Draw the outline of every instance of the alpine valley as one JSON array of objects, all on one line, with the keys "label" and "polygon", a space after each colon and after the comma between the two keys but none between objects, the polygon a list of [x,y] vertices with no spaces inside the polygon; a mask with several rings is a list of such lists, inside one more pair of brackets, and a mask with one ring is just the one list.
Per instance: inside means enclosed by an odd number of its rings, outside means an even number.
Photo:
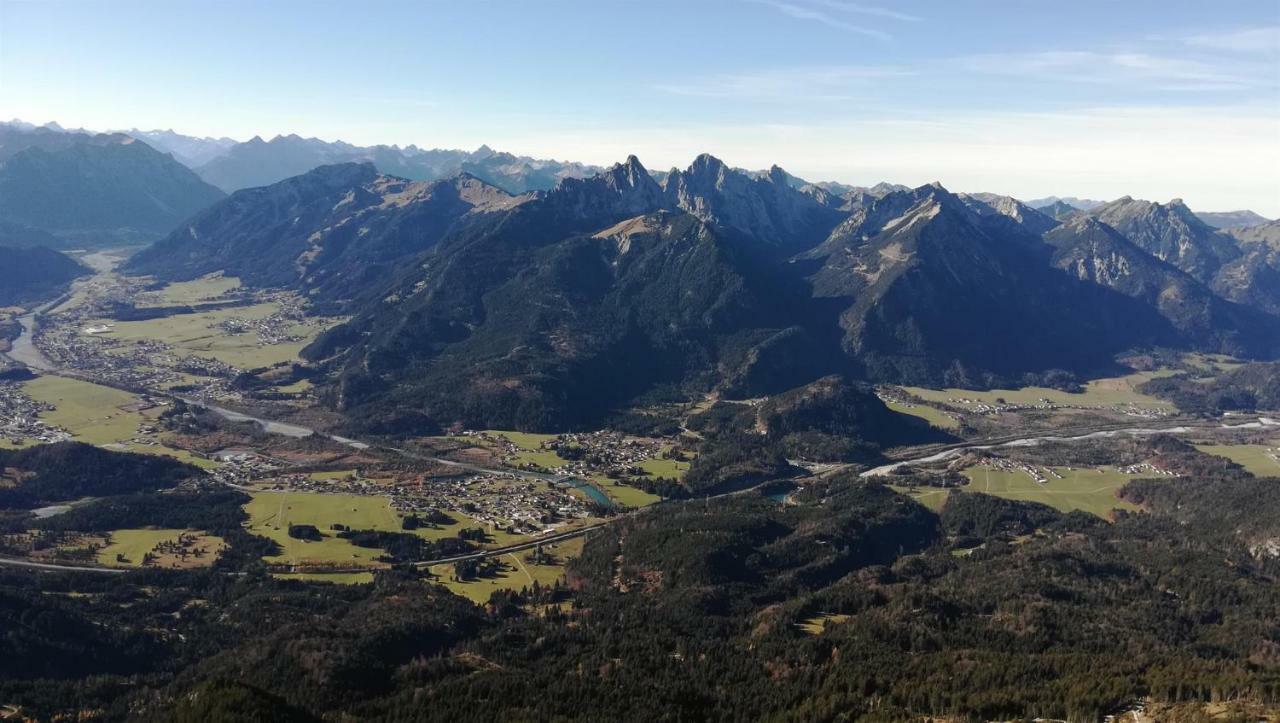
[{"label": "alpine valley", "polygon": [[160,130],[99,133],[14,122],[0,126],[0,719],[49,721],[931,721],[1209,722],[1280,720],[1280,226],[1250,211],[1197,214],[1181,201],[1047,197],[1031,202],[975,190],[805,180],[776,166],[752,172],[700,154],[685,167],[653,172],[634,156],[608,167],[504,153],[353,144],[289,135],[245,141]]}]

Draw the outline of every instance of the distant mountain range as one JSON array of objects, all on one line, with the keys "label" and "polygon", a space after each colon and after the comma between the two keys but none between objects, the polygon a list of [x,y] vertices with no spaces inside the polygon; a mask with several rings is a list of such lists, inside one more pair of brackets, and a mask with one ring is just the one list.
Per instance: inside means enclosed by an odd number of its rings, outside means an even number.
[{"label": "distant mountain range", "polygon": [[145,142],[160,151],[173,155],[175,159],[190,168],[195,169],[225,154],[239,142],[231,138],[193,137],[177,133],[172,130],[159,130],[143,131],[136,129],[114,131],[123,133]]},{"label": "distant mountain range", "polygon": [[1240,210],[1228,212],[1197,212],[1197,216],[1208,225],[1221,229],[1232,228],[1248,228],[1268,223],[1270,220],[1250,210]]},{"label": "distant mountain range", "polygon": [[238,192],[208,209],[129,263],[125,270],[178,280],[222,269],[251,285],[295,287],[351,321],[323,335],[304,354],[331,376],[324,397],[366,430],[432,428],[458,422],[474,427],[557,429],[590,426],[648,395],[751,397],[792,389],[832,374],[877,381],[973,386],[1058,382],[1109,368],[1118,351],[1159,345],[1273,359],[1280,351],[1274,245],[1262,230],[1247,239],[1212,230],[1179,202],[1156,204],[1124,198],[1060,222],[1015,199],[988,194],[953,194],[937,184],[918,188],[837,189],[799,182],[780,168],[748,174],[706,155],[657,179],[634,158],[588,178],[565,177],[552,190],[513,195],[471,174],[433,183],[400,179],[365,164],[332,165],[274,185]]},{"label": "distant mountain range", "polygon": [[0,125],[0,220],[12,227],[30,227],[46,234],[29,236],[30,241],[47,243],[50,235],[65,245],[139,244],[154,241],[193,213],[222,198],[224,194],[195,175],[190,169],[133,137],[121,134],[90,134],[42,128],[26,129],[11,125]]},{"label": "distant mountain range", "polygon": [[229,192],[244,188],[268,185],[283,179],[304,173],[322,165],[355,162],[371,162],[379,171],[412,180],[437,180],[467,173],[512,193],[551,188],[562,178],[588,176],[600,171],[595,167],[577,163],[535,159],[495,151],[484,145],[474,151],[431,149],[379,145],[366,147],[289,135],[276,137],[268,141],[256,137],[245,143],[236,144],[194,170],[205,180]]},{"label": "distant mountain range", "polygon": [[1106,202],[1103,201],[1090,199],[1084,199],[1073,197],[1064,197],[1051,196],[1047,197],[1035,199],[1026,201],[1027,205],[1037,209],[1049,206],[1055,206],[1062,205],[1081,210],[1089,210]]}]

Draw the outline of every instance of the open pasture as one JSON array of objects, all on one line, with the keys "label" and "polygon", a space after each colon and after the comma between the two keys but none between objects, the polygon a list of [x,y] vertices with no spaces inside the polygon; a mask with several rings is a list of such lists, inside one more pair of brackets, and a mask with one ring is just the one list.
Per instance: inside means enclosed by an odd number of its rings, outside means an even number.
[{"label": "open pasture", "polygon": [[255,322],[266,318],[280,311],[279,303],[266,303],[137,321],[115,321],[104,319],[88,322],[86,326],[113,325],[108,337],[125,342],[148,340],[158,341],[172,346],[177,354],[212,358],[242,369],[265,367],[296,360],[301,349],[324,328],[319,325],[294,324],[290,330],[290,334],[302,337],[300,341],[275,344],[262,344],[253,330],[232,334],[220,326],[233,318]]},{"label": "open pasture", "polygon": [[931,487],[918,487],[914,488],[895,485],[889,485],[890,488],[899,493],[907,496],[934,512],[939,512],[951,493],[947,489]]},{"label": "open pasture", "polygon": [[464,580],[453,579],[454,569],[452,565],[438,565],[430,568],[430,572],[437,577],[434,582],[444,585],[452,592],[480,604],[487,602],[494,591],[503,590],[518,590],[532,586],[535,581],[542,586],[548,586],[563,578],[566,563],[580,555],[584,544],[583,538],[575,538],[544,546],[543,550],[554,558],[554,564],[539,565],[531,563],[532,551],[520,551],[499,556],[498,560],[503,563],[503,570],[493,577]]},{"label": "open pasture", "polygon": [[23,383],[24,391],[33,399],[55,405],[55,410],[42,412],[40,418],[50,424],[65,428],[79,441],[122,451],[169,456],[205,468],[215,467],[216,463],[185,451],[156,444],[138,444],[131,441],[147,436],[138,433],[139,425],[149,422],[145,413],[126,409],[139,401],[132,393],[85,381],[49,375],[44,375]]},{"label": "open pasture", "polygon": [[[938,390],[919,387],[903,387],[905,391],[922,399],[962,410],[970,409],[979,404],[994,405],[1002,403],[1035,405],[1046,399],[1053,404],[1096,407],[1127,405],[1156,410],[1173,410],[1173,406],[1166,401],[1138,392],[1136,387],[1151,379],[1176,373],[1170,369],[1146,372],[1139,372],[1120,377],[1093,380],[1086,383],[1082,392],[1074,393],[1043,387],[1026,387],[1018,389],[996,389],[983,391],[952,388]],[[955,399],[965,399],[969,402],[950,401]]]},{"label": "open pasture", "polygon": [[[180,568],[184,569],[211,566],[226,546],[222,538],[194,530],[142,528],[117,530],[109,533],[109,543],[96,553],[98,562],[103,565],[117,567],[141,567],[145,556],[151,552],[156,558],[151,566],[161,568]],[[189,543],[185,547],[189,553],[185,558],[171,552],[154,552],[160,543],[176,543],[185,534]],[[198,558],[194,553],[198,549],[202,551]]]},{"label": "open pasture", "polygon": [[960,425],[959,421],[938,409],[930,406],[892,401],[886,402],[886,406],[893,411],[917,417],[925,420],[935,427],[947,430],[957,429]]},{"label": "open pasture", "polygon": [[971,482],[967,490],[1017,500],[1042,503],[1064,512],[1079,510],[1106,518],[1113,508],[1136,510],[1135,506],[1116,497],[1116,492],[1131,480],[1143,476],[1123,473],[1111,467],[1097,468],[1079,468],[1053,467],[1063,479],[1050,476],[1046,483],[1038,483],[1026,471],[995,469],[984,464],[963,470]]},{"label": "open pasture", "polygon": [[190,305],[213,301],[230,291],[240,288],[240,279],[233,277],[225,277],[219,272],[188,281],[170,283],[158,291],[148,295],[137,306],[142,307],[150,307]]},{"label": "open pasture", "polygon": [[1280,440],[1270,445],[1196,445],[1196,449],[1207,454],[1225,457],[1239,464],[1252,474],[1261,477],[1280,477]]}]

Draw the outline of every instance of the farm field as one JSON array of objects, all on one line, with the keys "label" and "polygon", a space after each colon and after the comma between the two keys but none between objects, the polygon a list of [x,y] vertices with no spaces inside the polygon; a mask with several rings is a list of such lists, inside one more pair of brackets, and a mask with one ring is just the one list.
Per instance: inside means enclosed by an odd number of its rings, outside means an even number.
[{"label": "farm field", "polygon": [[176,352],[212,358],[243,369],[264,367],[295,360],[301,349],[324,328],[320,325],[295,324],[289,332],[305,338],[297,342],[264,345],[259,342],[257,334],[251,331],[235,334],[224,331],[218,326],[229,319],[262,320],[280,311],[280,304],[272,302],[189,314],[177,314],[162,318],[137,321],[115,321],[104,319],[88,322],[86,326],[112,324],[109,337],[126,342],[144,340],[154,340],[174,346]]},{"label": "farm field", "polygon": [[939,512],[951,493],[947,489],[922,487],[918,488],[912,488],[894,485],[889,485],[890,488],[899,493],[907,496],[934,512]]},{"label": "farm field", "polygon": [[189,281],[169,283],[152,297],[137,305],[143,308],[148,307],[186,305],[213,301],[227,292],[240,288],[239,278],[222,276],[220,272]]},{"label": "farm field", "polygon": [[961,398],[984,404],[997,404],[998,398],[1012,404],[1038,404],[1042,398],[1059,405],[1098,406],[1130,405],[1151,409],[1173,410],[1173,405],[1165,401],[1136,391],[1137,386],[1151,379],[1174,374],[1174,370],[1159,370],[1148,372],[1139,372],[1121,377],[1094,380],[1086,383],[1082,393],[1070,393],[1055,389],[1040,387],[1027,387],[1019,389],[998,389],[983,391],[950,388],[938,390],[919,387],[902,387],[905,391],[927,401],[944,404],[961,410],[971,407],[972,403],[966,404],[947,400]]},{"label": "farm field", "polygon": [[564,577],[565,562],[580,555],[584,542],[581,537],[544,546],[544,550],[556,558],[557,565],[534,565],[524,559],[531,551],[522,551],[499,556],[499,560],[504,563],[505,569],[495,577],[463,581],[452,579],[454,572],[453,565],[441,565],[430,567],[430,572],[436,576],[435,582],[445,586],[452,592],[480,604],[487,602],[493,592],[500,590],[517,590],[532,586],[534,581],[545,587]]},{"label": "farm field", "polygon": [[932,425],[941,429],[953,430],[959,428],[960,424],[958,420],[933,407],[916,404],[906,404],[899,402],[886,402],[886,406],[893,411],[921,418],[927,421]]},{"label": "farm field", "polygon": [[136,396],[128,392],[79,380],[48,375],[44,375],[23,384],[24,391],[33,399],[55,405],[56,409],[41,413],[40,417],[48,423],[66,428],[80,441],[98,445],[123,442],[137,436],[137,429],[143,418],[140,413],[124,411],[119,408],[137,402]]},{"label": "farm field", "polygon": [[137,402],[139,398],[128,392],[76,379],[47,375],[23,383],[23,390],[33,399],[54,405],[57,409],[40,413],[40,418],[50,424],[62,427],[71,432],[78,441],[125,451],[169,456],[205,468],[215,467],[216,463],[181,450],[155,445],[130,443],[139,436],[138,427],[148,420],[143,413],[121,409]]},{"label": "farm field", "polygon": [[690,466],[690,462],[659,458],[651,458],[640,463],[639,467],[647,472],[650,476],[677,479],[682,479]]},{"label": "farm field", "polygon": [[1280,440],[1271,445],[1196,445],[1196,449],[1207,454],[1225,457],[1241,465],[1252,474],[1256,476],[1280,477],[1280,461],[1276,461],[1280,453]]},{"label": "farm field", "polygon": [[[382,565],[375,560],[383,554],[381,550],[358,547],[336,536],[332,524],[341,524],[357,529],[401,531],[400,519],[391,508],[386,498],[359,495],[280,492],[255,492],[244,508],[249,517],[246,527],[249,532],[274,540],[282,549],[280,556],[263,558],[268,562],[291,564],[336,564],[372,567]],[[323,541],[311,542],[295,539],[287,535],[290,524],[312,524],[324,535]]]},{"label": "farm field", "polygon": [[659,496],[651,494],[635,487],[628,485],[616,483],[612,480],[604,478],[594,478],[590,481],[599,489],[617,506],[632,508],[648,506],[662,500]]},{"label": "farm field", "polygon": [[[249,532],[270,538],[280,544],[282,551],[280,556],[265,558],[267,562],[287,564],[339,564],[372,567],[383,566],[376,559],[384,554],[381,550],[356,546],[338,536],[332,528],[333,524],[343,524],[354,530],[373,530],[391,532],[403,532],[401,516],[392,509],[388,499],[382,496],[296,492],[261,491],[251,493],[252,500],[243,507],[249,516],[246,528]],[[420,528],[410,532],[431,541],[456,536],[461,529],[482,526],[477,522],[456,512],[449,512],[455,523],[436,528]],[[310,542],[289,537],[288,530],[290,524],[313,524],[325,537],[319,542]],[[490,539],[484,546],[496,547],[527,541],[528,537],[487,529]]]},{"label": "farm field", "polygon": [[[158,555],[152,566],[162,568],[182,568],[207,567],[215,562],[219,553],[225,548],[225,542],[219,537],[192,530],[147,528],[117,530],[110,533],[110,542],[97,553],[98,564],[116,567],[141,567],[145,555],[153,551],[161,542],[176,542],[184,533],[194,537],[188,549],[201,548],[208,553],[200,557],[190,556],[182,561],[177,555],[167,554]],[[118,560],[116,555],[122,555],[125,561]]]},{"label": "farm field", "polygon": [[1064,512],[1080,510],[1105,518],[1115,508],[1133,510],[1137,507],[1116,497],[1114,493],[1129,481],[1143,475],[1126,474],[1109,467],[1101,469],[1053,467],[1064,479],[1052,478],[1042,485],[1024,471],[994,469],[988,466],[974,466],[963,471],[971,481],[966,491],[980,492],[1010,499],[1042,503]]},{"label": "farm field", "polygon": [[484,430],[485,434],[504,437],[513,444],[527,451],[538,451],[542,443],[556,439],[556,435],[496,430]]}]

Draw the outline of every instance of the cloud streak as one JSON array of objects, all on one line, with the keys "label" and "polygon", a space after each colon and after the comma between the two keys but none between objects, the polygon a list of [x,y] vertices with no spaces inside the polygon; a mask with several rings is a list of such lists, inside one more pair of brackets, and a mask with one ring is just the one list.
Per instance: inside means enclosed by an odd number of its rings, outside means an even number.
[{"label": "cloud streak", "polygon": [[909,22],[919,22],[924,18],[888,8],[864,5],[840,0],[809,0],[814,4],[834,10],[849,13]]},{"label": "cloud streak", "polygon": [[1187,44],[1196,47],[1238,53],[1280,55],[1280,26],[1268,26],[1270,27],[1249,28],[1222,33],[1196,35],[1186,39]]},{"label": "cloud streak", "polygon": [[1276,84],[1274,77],[1269,78],[1264,68],[1243,64],[1231,64],[1230,69],[1219,63],[1132,52],[1058,51],[1025,53],[999,53],[975,55],[960,59],[961,65],[971,72],[1061,82],[1100,85],[1136,86],[1140,89],[1153,89],[1169,91],[1239,91],[1265,87]]},{"label": "cloud streak", "polygon": [[892,42],[892,36],[885,31],[856,24],[834,16],[829,13],[811,6],[777,0],[755,0],[755,2],[772,8],[792,18],[811,21],[833,28],[847,31],[884,42]]}]

